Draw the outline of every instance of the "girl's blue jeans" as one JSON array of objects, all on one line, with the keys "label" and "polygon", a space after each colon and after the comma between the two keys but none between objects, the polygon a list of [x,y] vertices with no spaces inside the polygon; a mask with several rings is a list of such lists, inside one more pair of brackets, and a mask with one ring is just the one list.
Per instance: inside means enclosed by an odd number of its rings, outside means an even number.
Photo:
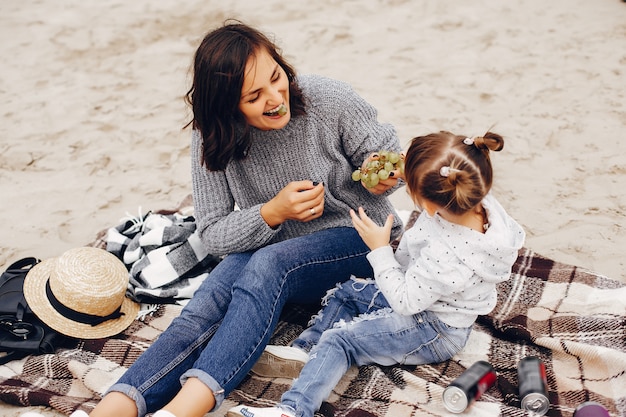
[{"label": "girl's blue jeans", "polygon": [[310,351],[310,359],[288,392],[283,393],[281,404],[289,407],[300,417],[312,417],[350,367],[371,364],[389,366],[397,364],[406,365],[416,365],[442,362],[451,358],[465,346],[472,327],[460,328],[452,327],[439,320],[434,313],[426,311],[410,316],[394,313],[373,280],[351,279],[330,291],[324,300],[325,306],[313,319],[313,323],[291,345]]},{"label": "girl's blue jeans", "polygon": [[262,353],[276,326],[284,303],[317,303],[325,293],[337,283],[347,280],[351,275],[372,276],[372,270],[366,258],[369,250],[353,228],[341,227],[322,231],[270,245],[254,251],[228,255],[213,269],[181,313],[149,348],[109,390],[123,393],[135,401],[139,416],[160,409],[176,395],[187,378],[196,377],[212,390],[218,408],[226,395],[238,386]]}]

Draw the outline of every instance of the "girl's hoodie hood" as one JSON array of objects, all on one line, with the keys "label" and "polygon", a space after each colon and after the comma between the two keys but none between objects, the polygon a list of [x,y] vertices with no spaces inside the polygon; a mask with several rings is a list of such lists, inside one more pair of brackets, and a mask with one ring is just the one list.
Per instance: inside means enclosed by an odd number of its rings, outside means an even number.
[{"label": "girl's hoodie hood", "polygon": [[[482,202],[487,214],[489,227],[485,234],[481,234],[464,226],[451,223],[436,215],[434,215],[439,224],[444,230],[443,241],[447,240],[447,236],[451,236],[447,244],[449,249],[453,251],[464,263],[485,281],[497,283],[507,280],[510,276],[511,266],[517,258],[519,249],[524,245],[525,233],[523,229],[513,218],[509,216],[501,205],[492,195],[488,194]],[[474,252],[468,254],[465,248],[456,244],[460,234],[466,234],[475,241]],[[454,233],[445,234],[445,229]]]}]

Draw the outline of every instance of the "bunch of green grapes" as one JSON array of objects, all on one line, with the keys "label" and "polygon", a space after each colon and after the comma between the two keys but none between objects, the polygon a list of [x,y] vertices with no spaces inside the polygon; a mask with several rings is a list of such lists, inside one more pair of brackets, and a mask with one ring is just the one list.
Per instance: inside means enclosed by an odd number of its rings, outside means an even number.
[{"label": "bunch of green grapes", "polygon": [[381,180],[385,180],[389,177],[389,173],[394,170],[399,170],[401,174],[404,174],[404,157],[402,154],[391,151],[381,150],[383,151],[378,152],[378,156],[372,158],[362,167],[352,172],[352,179],[355,181],[361,181],[369,188],[375,187]]}]

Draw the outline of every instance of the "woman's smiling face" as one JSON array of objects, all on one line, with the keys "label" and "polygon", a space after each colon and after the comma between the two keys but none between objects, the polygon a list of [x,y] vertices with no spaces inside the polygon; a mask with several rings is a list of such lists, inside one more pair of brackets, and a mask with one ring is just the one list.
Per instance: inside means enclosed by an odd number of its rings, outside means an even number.
[{"label": "woman's smiling face", "polygon": [[282,129],[290,121],[289,100],[289,81],[285,72],[266,50],[262,49],[251,56],[246,65],[244,80],[241,93],[239,108],[248,123],[252,126],[262,130]]}]

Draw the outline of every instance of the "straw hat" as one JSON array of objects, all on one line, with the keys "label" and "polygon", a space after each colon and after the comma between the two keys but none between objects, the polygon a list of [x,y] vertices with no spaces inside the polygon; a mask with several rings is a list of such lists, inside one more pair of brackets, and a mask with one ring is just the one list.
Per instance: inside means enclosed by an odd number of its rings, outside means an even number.
[{"label": "straw hat", "polygon": [[129,281],[129,276],[126,267],[117,257],[103,249],[91,247],[80,247],[64,252],[60,257],[45,260],[31,268],[26,277],[24,284],[24,294],[29,306],[38,318],[53,329],[67,336],[84,339],[94,339],[108,337],[119,333],[126,329],[136,318],[140,305],[125,296]]}]

